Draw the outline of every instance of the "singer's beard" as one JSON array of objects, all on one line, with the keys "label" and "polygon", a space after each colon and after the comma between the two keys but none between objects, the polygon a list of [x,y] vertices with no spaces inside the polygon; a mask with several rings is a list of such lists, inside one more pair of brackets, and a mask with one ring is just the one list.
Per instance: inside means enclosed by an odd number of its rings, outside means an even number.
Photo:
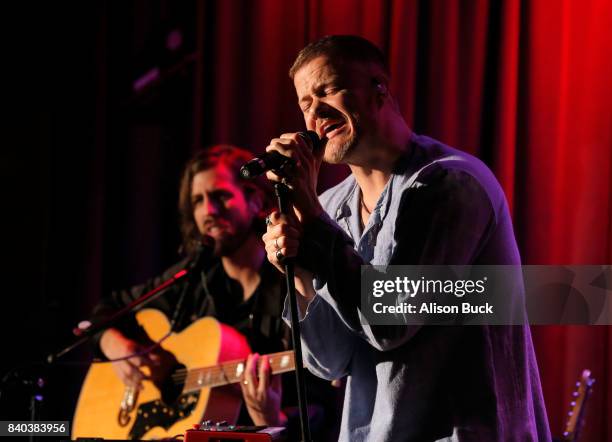
[{"label": "singer's beard", "polygon": [[[356,121],[353,125],[353,129],[350,136],[342,142],[339,146],[335,146],[332,150],[328,150],[327,146],[324,158],[325,162],[332,164],[339,164],[344,163],[347,157],[353,149],[354,149],[358,142],[360,130]],[[328,141],[327,145],[331,142],[333,145],[335,140],[332,137],[332,140]]]}]

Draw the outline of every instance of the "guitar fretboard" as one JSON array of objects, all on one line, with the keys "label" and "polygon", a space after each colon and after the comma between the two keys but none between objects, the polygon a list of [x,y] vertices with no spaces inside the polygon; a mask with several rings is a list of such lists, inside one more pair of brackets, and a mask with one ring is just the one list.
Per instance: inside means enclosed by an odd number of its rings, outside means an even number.
[{"label": "guitar fretboard", "polygon": [[[173,377],[183,377],[185,384],[183,391],[188,392],[197,391],[205,387],[215,387],[240,382],[246,367],[246,360],[235,360],[222,363],[216,366],[192,369],[181,374],[180,372],[174,374]],[[294,354],[292,350],[274,353],[268,355],[269,362],[272,374],[278,374],[287,372],[295,369]]]}]

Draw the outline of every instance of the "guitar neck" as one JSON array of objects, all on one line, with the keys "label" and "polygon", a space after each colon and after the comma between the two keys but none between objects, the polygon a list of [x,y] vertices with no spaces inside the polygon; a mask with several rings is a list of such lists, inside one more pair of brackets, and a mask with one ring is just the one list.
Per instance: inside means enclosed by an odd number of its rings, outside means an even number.
[{"label": "guitar neck", "polygon": [[576,384],[576,389],[572,396],[571,408],[568,414],[568,420],[564,429],[563,436],[561,440],[566,441],[576,441],[582,428],[584,421],[586,403],[592,392],[593,384],[595,383],[595,379],[591,375],[590,370],[585,369],[582,373],[581,377]]},{"label": "guitar neck", "polygon": [[[215,366],[192,369],[188,371],[185,380],[184,392],[190,392],[197,391],[205,387],[216,387],[240,382],[244,371],[246,367],[246,360],[235,360],[222,363]],[[279,374],[295,370],[294,352],[291,350],[269,354],[268,358],[271,370],[271,374]],[[261,358],[258,362],[258,369],[261,362]]]}]

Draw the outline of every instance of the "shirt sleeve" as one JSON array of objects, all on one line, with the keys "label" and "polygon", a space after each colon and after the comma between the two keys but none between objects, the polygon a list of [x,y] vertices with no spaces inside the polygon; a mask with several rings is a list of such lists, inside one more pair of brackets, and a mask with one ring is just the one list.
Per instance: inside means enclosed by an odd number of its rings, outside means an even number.
[{"label": "shirt sleeve", "polygon": [[[338,225],[325,214],[304,228],[303,247],[297,262],[315,274],[314,284],[317,296],[302,319],[303,337],[310,354],[305,357],[309,360],[331,364],[336,370],[340,366],[346,367],[350,364],[351,339],[362,339],[379,351],[386,351],[398,348],[418,332],[419,326],[410,325],[400,326],[376,325],[370,324],[361,312],[360,279],[362,265],[367,265],[355,251],[351,241]],[[465,171],[432,167],[426,176],[420,178],[421,185],[403,190],[398,209],[393,220],[387,220],[395,223],[393,236],[394,248],[389,264],[418,265],[466,265],[474,262],[495,225],[495,213],[487,192],[475,177]]]},{"label": "shirt sleeve", "polygon": [[[307,368],[315,375],[321,378],[329,380],[340,379],[348,374],[350,361],[352,355],[356,337],[341,320],[336,311],[318,296],[315,296],[304,313],[300,312],[300,331],[304,362]],[[283,314],[284,319],[290,326],[290,308],[288,298],[286,298]]]}]

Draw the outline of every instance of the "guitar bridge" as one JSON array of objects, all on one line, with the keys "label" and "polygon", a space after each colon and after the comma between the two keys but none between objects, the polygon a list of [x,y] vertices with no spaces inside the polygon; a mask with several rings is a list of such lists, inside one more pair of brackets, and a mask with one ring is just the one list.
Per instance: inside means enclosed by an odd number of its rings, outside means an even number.
[{"label": "guitar bridge", "polygon": [[130,414],[134,409],[138,396],[138,387],[126,387],[120,404],[120,407],[117,419],[119,426],[123,427],[127,426],[130,421]]}]

